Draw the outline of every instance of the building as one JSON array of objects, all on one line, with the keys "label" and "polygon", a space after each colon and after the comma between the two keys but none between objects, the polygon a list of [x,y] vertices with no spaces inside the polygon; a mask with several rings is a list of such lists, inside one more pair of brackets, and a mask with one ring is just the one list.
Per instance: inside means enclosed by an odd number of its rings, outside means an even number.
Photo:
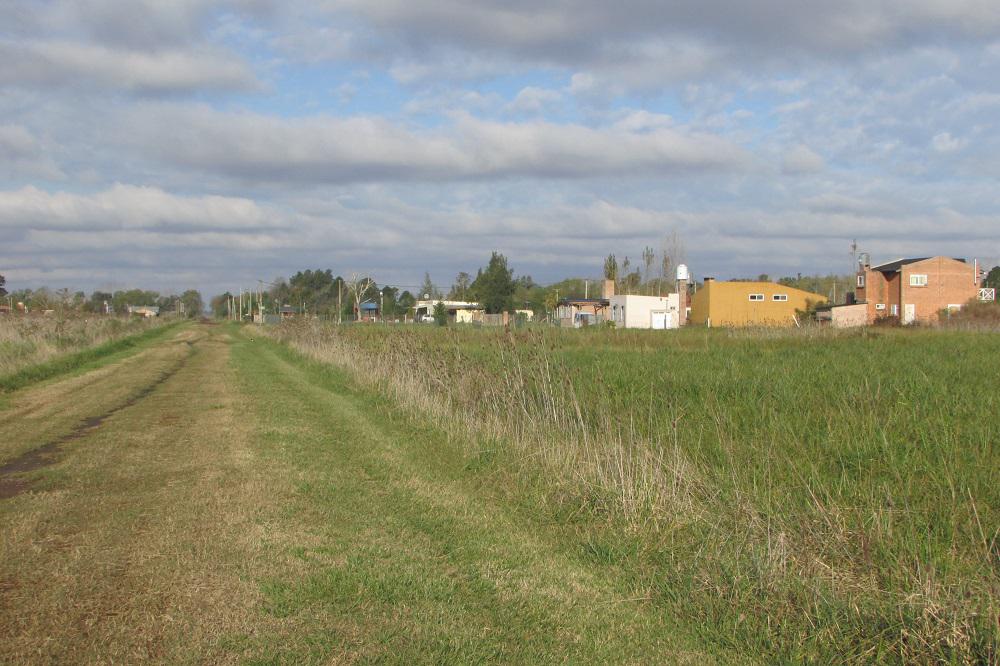
[{"label": "building", "polygon": [[360,303],[356,311],[357,318],[361,321],[373,321],[379,318],[380,314],[379,304],[373,301],[367,301]]},{"label": "building", "polygon": [[418,300],[414,306],[414,320],[418,322],[433,319],[433,311],[437,303],[443,303],[448,315],[449,323],[467,323],[482,322],[484,309],[480,304],[473,302],[442,300],[428,299],[430,300]]},{"label": "building", "polygon": [[896,319],[904,324],[936,322],[940,311],[959,308],[981,294],[977,267],[961,259],[941,256],[920,258],[901,259],[871,267],[868,255],[862,255],[856,277],[855,301],[865,305],[865,323],[870,324],[882,319]]},{"label": "building", "polygon": [[867,325],[867,309],[864,303],[851,303],[834,306],[822,306],[816,309],[816,319],[819,323],[832,326],[834,328],[848,328]]},{"label": "building", "polygon": [[671,329],[678,328],[681,324],[681,317],[679,311],[679,296],[676,292],[665,296],[615,295],[610,297],[610,315],[617,327],[648,329]]},{"label": "building", "polygon": [[283,305],[277,310],[281,320],[293,318],[297,315],[297,309],[289,305]]},{"label": "building", "polygon": [[127,314],[149,318],[158,317],[160,309],[158,306],[139,306],[127,305]]},{"label": "building", "polygon": [[689,323],[710,326],[795,326],[799,324],[797,311],[806,311],[810,306],[828,302],[824,296],[771,282],[747,281],[717,281],[711,277],[705,278],[703,287],[696,292],[691,299]]},{"label": "building", "polygon": [[603,323],[608,317],[609,300],[604,298],[565,298],[558,301],[556,309],[556,318],[561,326],[572,327],[578,327]]}]

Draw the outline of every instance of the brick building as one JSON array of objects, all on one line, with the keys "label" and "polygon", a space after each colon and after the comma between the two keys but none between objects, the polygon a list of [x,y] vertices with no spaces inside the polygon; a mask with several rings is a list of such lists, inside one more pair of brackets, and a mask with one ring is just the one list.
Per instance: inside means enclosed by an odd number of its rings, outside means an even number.
[{"label": "brick building", "polygon": [[897,318],[904,324],[936,321],[939,311],[946,309],[957,309],[978,296],[979,283],[976,267],[961,259],[940,256],[927,258],[902,259],[874,266],[863,255],[856,278],[855,301],[867,305],[866,316],[867,324],[883,318]]}]

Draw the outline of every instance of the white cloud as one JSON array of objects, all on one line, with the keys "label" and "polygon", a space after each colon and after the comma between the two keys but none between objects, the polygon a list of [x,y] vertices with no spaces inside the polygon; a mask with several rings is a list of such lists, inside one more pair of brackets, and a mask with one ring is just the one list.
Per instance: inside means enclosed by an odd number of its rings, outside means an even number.
[{"label": "white cloud", "polygon": [[187,91],[203,88],[241,90],[250,90],[258,86],[255,77],[245,63],[215,50],[205,49],[146,51],[113,49],[98,45],[75,42],[53,41],[26,43],[0,41],[0,82],[11,84],[82,87],[95,85],[137,92],[158,92]]},{"label": "white cloud", "polygon": [[825,167],[825,163],[822,157],[814,151],[805,145],[799,144],[786,152],[783,157],[782,162],[782,172],[786,174],[793,175],[815,174],[823,171]]},{"label": "white cloud", "polygon": [[939,153],[948,153],[955,152],[963,148],[967,144],[964,140],[954,137],[948,132],[943,132],[935,135],[931,141],[931,145],[934,150]]},{"label": "white cloud", "polygon": [[480,179],[513,177],[568,178],[629,175],[648,176],[676,173],[725,172],[743,168],[749,159],[744,149],[717,135],[657,126],[641,133],[613,127],[595,128],[580,125],[543,122],[501,123],[459,114],[451,126],[432,130],[416,130],[375,117],[336,118],[325,116],[288,120],[259,115],[219,113],[204,107],[162,105],[140,107],[125,123],[135,148],[174,165],[197,168],[215,174],[258,181],[322,183]]},{"label": "white cloud", "polygon": [[541,88],[533,86],[528,86],[520,90],[512,102],[507,105],[506,110],[511,113],[537,114],[542,112],[549,106],[562,101],[562,93],[556,90]]},{"label": "white cloud", "polygon": [[90,231],[99,230],[156,230],[166,233],[185,233],[196,230],[237,231],[259,228],[281,226],[287,222],[273,211],[267,211],[251,200],[243,198],[214,196],[181,196],[168,193],[158,188],[118,184],[108,189],[88,195],[63,192],[50,193],[32,186],[0,192],[0,228],[15,229],[49,230],[53,229]]}]

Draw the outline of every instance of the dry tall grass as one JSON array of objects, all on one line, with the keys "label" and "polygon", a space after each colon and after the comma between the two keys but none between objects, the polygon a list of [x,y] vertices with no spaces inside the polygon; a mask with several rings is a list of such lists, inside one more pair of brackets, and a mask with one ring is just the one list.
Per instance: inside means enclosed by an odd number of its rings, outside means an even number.
[{"label": "dry tall grass", "polygon": [[62,355],[78,351],[146,330],[161,323],[161,320],[110,316],[68,317],[48,316],[0,315],[0,377],[8,375],[29,366],[45,362]]}]

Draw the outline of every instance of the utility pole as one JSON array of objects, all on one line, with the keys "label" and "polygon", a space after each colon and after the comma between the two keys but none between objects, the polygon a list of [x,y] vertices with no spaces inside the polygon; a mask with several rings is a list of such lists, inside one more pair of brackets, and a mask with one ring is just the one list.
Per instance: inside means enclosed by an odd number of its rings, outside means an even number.
[{"label": "utility pole", "polygon": [[342,323],[342,295],[343,281],[341,278],[338,282],[338,325]]}]

